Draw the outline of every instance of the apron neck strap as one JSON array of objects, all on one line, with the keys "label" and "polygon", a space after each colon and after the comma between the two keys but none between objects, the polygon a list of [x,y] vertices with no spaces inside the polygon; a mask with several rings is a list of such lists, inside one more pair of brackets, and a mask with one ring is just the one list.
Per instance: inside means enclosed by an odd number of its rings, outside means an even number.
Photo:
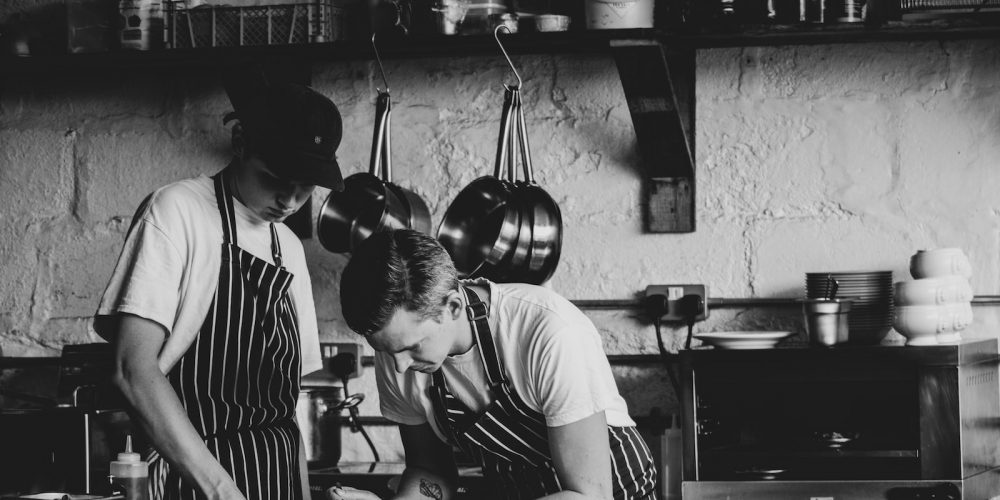
[{"label": "apron neck strap", "polygon": [[488,321],[489,315],[488,305],[480,299],[476,293],[468,287],[462,286],[462,290],[467,302],[466,312],[476,340],[477,347],[484,365],[489,384],[494,387],[508,382],[507,378],[494,341]]},{"label": "apron neck strap", "polygon": [[218,207],[220,212],[225,243],[237,245],[237,239],[234,209],[232,199],[226,179],[226,169],[213,176]]},{"label": "apron neck strap", "polygon": [[[238,246],[233,198],[230,192],[226,174],[227,170],[223,170],[213,176],[216,197],[221,217],[225,242],[233,245]],[[282,255],[279,238],[274,224],[271,222],[270,227],[272,256],[275,266],[280,268],[283,267]]]}]

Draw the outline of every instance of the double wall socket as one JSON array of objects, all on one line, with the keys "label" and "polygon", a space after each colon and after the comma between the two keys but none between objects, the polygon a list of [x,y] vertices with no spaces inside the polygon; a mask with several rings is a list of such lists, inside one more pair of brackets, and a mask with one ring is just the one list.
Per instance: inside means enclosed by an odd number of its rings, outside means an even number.
[{"label": "double wall socket", "polygon": [[321,352],[324,368],[329,373],[336,374],[337,370],[332,368],[331,360],[335,356],[342,353],[352,354],[354,368],[348,376],[348,378],[355,378],[359,377],[362,369],[362,361],[363,347],[360,343],[340,342],[336,342],[328,343],[324,342],[320,344],[321,346]]},{"label": "double wall socket", "polygon": [[701,299],[701,309],[695,317],[695,321],[701,321],[706,319],[709,314],[707,299],[707,289],[705,285],[699,284],[678,284],[676,285],[648,285],[645,291],[645,297],[649,297],[655,295],[664,295],[667,299],[667,309],[665,314],[661,317],[661,321],[666,322],[682,322],[686,320],[685,313],[679,305],[682,297],[690,295],[699,296]]}]

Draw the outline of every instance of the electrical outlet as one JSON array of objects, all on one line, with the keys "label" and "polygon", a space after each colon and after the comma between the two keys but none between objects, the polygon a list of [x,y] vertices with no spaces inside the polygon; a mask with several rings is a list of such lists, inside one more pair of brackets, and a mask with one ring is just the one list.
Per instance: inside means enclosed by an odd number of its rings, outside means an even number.
[{"label": "electrical outlet", "polygon": [[325,342],[321,344],[321,353],[323,361],[324,369],[331,373],[336,373],[336,370],[331,369],[331,358],[342,353],[348,353],[354,355],[354,370],[349,374],[348,378],[359,378],[362,368],[361,360],[363,352],[363,347],[360,343],[342,342],[335,342],[327,343]]},{"label": "electrical outlet", "polygon": [[703,305],[701,312],[695,316],[695,321],[701,321],[706,319],[709,314],[707,299],[707,286],[699,284],[679,284],[675,285],[648,285],[645,291],[645,297],[649,297],[655,295],[662,295],[667,297],[667,312],[661,317],[661,321],[666,322],[681,322],[685,321],[685,316],[678,306],[682,297],[689,295],[695,295],[700,297]]}]

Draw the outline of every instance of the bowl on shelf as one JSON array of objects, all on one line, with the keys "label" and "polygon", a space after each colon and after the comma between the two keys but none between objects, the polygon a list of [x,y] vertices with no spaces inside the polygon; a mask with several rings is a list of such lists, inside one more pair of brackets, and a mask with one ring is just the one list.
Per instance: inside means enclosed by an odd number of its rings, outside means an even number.
[{"label": "bowl on shelf", "polygon": [[943,342],[954,341],[955,334],[965,329],[972,321],[973,315],[970,303],[960,303],[958,304],[897,306],[895,310],[893,327],[902,335],[907,338],[907,345],[935,345],[939,343],[939,336],[943,337]]},{"label": "bowl on shelf", "polygon": [[908,305],[927,305],[961,303],[970,302],[973,298],[973,291],[967,279],[961,276],[951,275],[932,278],[924,278],[898,282],[895,285],[895,302],[897,306]]},{"label": "bowl on shelf", "polygon": [[969,279],[972,275],[972,270],[970,262],[964,252],[959,248],[942,248],[938,249],[920,250],[910,258],[910,270],[913,277],[918,279],[948,276],[959,276]]}]

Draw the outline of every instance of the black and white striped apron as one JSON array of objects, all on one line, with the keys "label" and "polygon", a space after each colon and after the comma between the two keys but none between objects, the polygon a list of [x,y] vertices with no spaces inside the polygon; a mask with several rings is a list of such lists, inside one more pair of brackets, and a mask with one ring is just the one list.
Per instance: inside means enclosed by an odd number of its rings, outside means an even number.
[{"label": "black and white striped apron", "polygon": [[[293,277],[282,265],[279,241],[274,226],[270,226],[275,266],[238,247],[232,198],[222,172],[214,177],[215,190],[223,227],[222,263],[215,298],[197,338],[169,373],[168,378],[193,424],[211,452],[228,472],[248,500],[302,499],[299,471],[299,435],[294,413],[300,385],[300,350],[297,319],[287,292]],[[200,497],[195,488],[154,451],[150,457],[150,493],[153,500],[195,499]]]},{"label": "black and white striped apron", "polygon": [[[452,444],[481,459],[485,477],[497,486],[497,498],[519,499],[536,498],[562,490],[551,458],[544,415],[529,408],[513,389],[508,379],[489,327],[487,305],[471,290],[463,288],[468,304],[467,313],[477,340],[477,344],[495,400],[482,413],[476,414],[450,393],[441,369],[435,372],[430,390],[437,422]],[[608,437],[610,445],[614,499],[655,499],[656,472],[649,449],[634,427],[620,427],[608,426]]]}]

